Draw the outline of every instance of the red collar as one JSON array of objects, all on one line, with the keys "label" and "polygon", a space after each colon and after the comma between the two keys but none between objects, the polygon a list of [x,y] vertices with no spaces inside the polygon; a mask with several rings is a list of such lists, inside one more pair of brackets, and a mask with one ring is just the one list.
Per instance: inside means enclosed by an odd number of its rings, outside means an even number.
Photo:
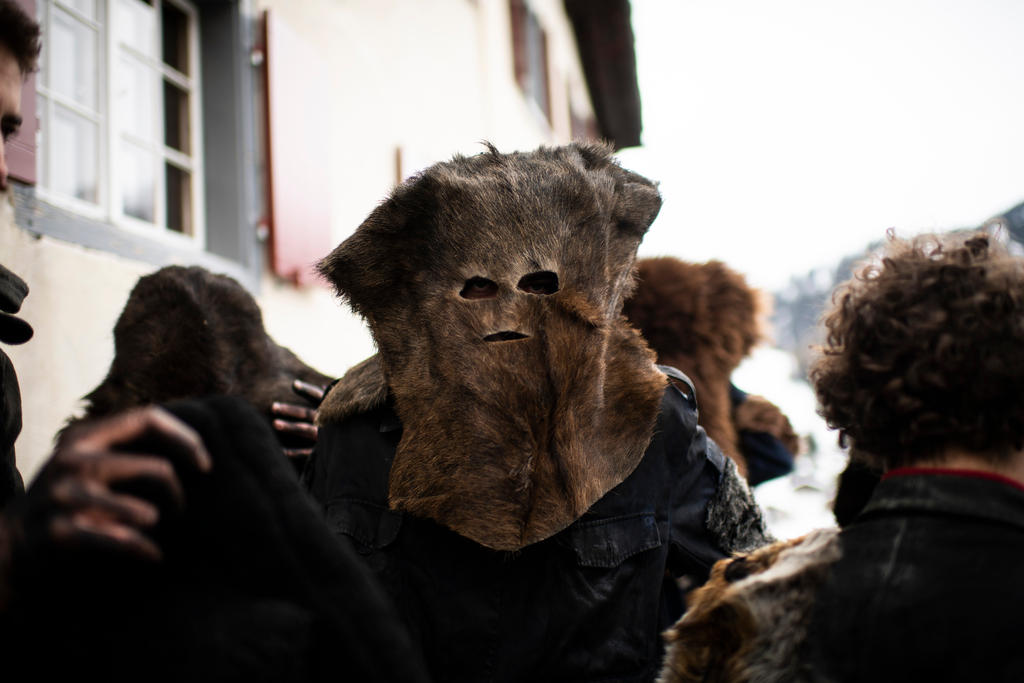
[{"label": "red collar", "polygon": [[1010,485],[1021,491],[1024,491],[1024,484],[1016,480],[1006,476],[983,470],[953,468],[931,467],[909,466],[896,468],[887,472],[882,476],[883,481],[891,477],[914,475],[929,475],[934,474],[978,478],[991,480]]}]

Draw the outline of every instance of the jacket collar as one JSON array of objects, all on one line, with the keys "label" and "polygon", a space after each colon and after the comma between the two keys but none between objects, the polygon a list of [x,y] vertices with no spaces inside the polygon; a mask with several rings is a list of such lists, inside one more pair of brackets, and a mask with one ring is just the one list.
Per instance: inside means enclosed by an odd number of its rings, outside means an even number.
[{"label": "jacket collar", "polygon": [[1024,529],[1024,489],[1017,482],[984,472],[969,470],[918,468],[904,468],[889,472],[880,482],[860,518],[917,512],[932,514],[973,517],[1012,525]]}]

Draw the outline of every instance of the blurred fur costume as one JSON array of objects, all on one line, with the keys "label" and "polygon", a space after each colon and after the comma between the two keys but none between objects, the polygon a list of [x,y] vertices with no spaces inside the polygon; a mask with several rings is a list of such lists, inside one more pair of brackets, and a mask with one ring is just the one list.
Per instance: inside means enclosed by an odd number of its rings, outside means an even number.
[{"label": "blurred fur costume", "polygon": [[[165,496],[157,496],[161,522],[146,532],[163,549],[163,560],[154,564],[98,547],[21,547],[12,581],[12,602],[0,615],[0,641],[8,648],[3,670],[10,680],[67,681],[79,680],[226,683],[231,682],[426,681],[423,663],[391,602],[373,576],[350,549],[337,541],[278,449],[271,429],[249,404],[234,396],[171,403],[165,408],[197,431],[212,458],[213,468],[207,474],[178,470],[187,504],[181,509]],[[144,438],[127,447],[164,456],[159,446]],[[126,492],[152,490],[143,477],[121,485]]]},{"label": "blurred fur costume", "polygon": [[[621,304],[631,285],[636,248],[661,205],[655,184],[614,164],[603,147],[576,145],[524,154],[499,154],[496,150],[435,165],[400,188],[319,265],[322,273],[367,321],[380,350],[380,364],[404,429],[391,471],[389,494],[392,507],[430,518],[487,547],[513,551],[552,535],[569,525],[637,466],[649,442],[666,382],[645,342],[620,317]],[[470,300],[461,294],[473,280],[493,283],[493,297]],[[546,278],[550,293],[528,292],[529,278]],[[327,404],[324,419],[338,419]]]},{"label": "blurred fur costume", "polygon": [[700,413],[699,422],[724,453],[734,460],[744,476],[748,470],[740,432],[758,432],[770,434],[794,455],[798,449],[798,440],[787,417],[773,404],[760,396],[748,395],[739,403],[730,399],[730,376],[761,339],[759,318],[762,314],[761,295],[747,284],[743,276],[718,261],[694,264],[670,256],[637,260],[638,282],[635,292],[624,306],[624,314],[640,331],[658,355],[658,362],[680,369],[692,380],[696,388]]},{"label": "blurred fur costume", "polygon": [[678,618],[676,577],[685,575],[700,583],[716,559],[766,542],[763,518],[734,466],[698,427],[692,385],[679,371],[657,367],[645,343],[620,315],[638,243],[661,204],[654,183],[620,168],[603,145],[576,145],[503,155],[494,150],[436,165],[400,186],[320,268],[369,324],[381,352],[353,368],[330,390],[319,411],[320,439],[303,477],[337,533],[359,551],[391,594],[438,680],[653,680],[660,666],[661,631]]},{"label": "blurred fur costume", "polygon": [[115,354],[106,378],[85,397],[86,404],[84,416],[70,420],[68,424],[113,414],[134,407],[180,399],[213,395],[236,395],[252,403],[267,420],[271,421],[271,405],[274,401],[295,403],[298,399],[291,386],[295,379],[326,386],[331,379],[307,365],[292,352],[276,343],[264,330],[261,312],[252,295],[234,279],[196,267],[169,266],[138,279],[114,328]]},{"label": "blurred fur costume", "polygon": [[834,529],[821,529],[799,538],[774,543],[716,564],[707,583],[689,595],[687,614],[665,634],[668,645],[664,668],[658,683],[780,683],[805,679],[798,673],[802,664],[797,655],[805,640],[816,593],[829,567],[839,556],[838,532]]}]

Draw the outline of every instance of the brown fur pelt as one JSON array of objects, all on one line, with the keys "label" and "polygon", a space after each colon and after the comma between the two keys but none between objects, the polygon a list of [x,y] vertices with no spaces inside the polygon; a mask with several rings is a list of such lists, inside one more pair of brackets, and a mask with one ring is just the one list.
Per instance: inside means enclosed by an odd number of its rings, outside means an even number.
[{"label": "brown fur pelt", "polygon": [[244,397],[270,420],[272,402],[299,403],[291,383],[297,379],[324,386],[332,379],[304,363],[291,351],[275,343],[265,331],[259,306],[250,294],[234,279],[196,267],[169,266],[141,278],[132,290],[114,329],[115,355],[105,380],[87,395],[84,416],[71,419],[70,424],[119,412],[137,406],[216,394]]},{"label": "brown fur pelt", "polygon": [[[690,377],[695,385],[699,408],[699,422],[724,453],[734,460],[741,473],[746,477],[746,463],[740,451],[738,431],[744,424],[735,422],[729,395],[731,374],[762,338],[760,318],[764,315],[763,295],[748,285],[743,276],[717,260],[704,263],[687,262],[673,257],[658,257],[637,260],[637,286],[632,297],[625,304],[624,313],[632,324],[637,327],[658,355],[659,363],[676,367]],[[786,436],[786,428],[780,424],[775,431]],[[789,426],[790,442],[795,446],[796,439]],[[777,417],[789,424],[784,415],[777,410]],[[742,420],[753,416],[745,413],[738,417]]]},{"label": "brown fur pelt", "polygon": [[801,680],[801,664],[797,655],[805,636],[817,589],[830,567],[841,556],[837,529],[821,529],[799,538],[775,543],[716,563],[707,582],[689,595],[687,612],[665,635],[668,647],[659,683],[776,683]]},{"label": "brown fur pelt", "polygon": [[[636,248],[662,205],[655,183],[620,167],[604,145],[577,144],[502,155],[493,146],[483,153],[436,164],[399,186],[319,267],[349,304],[367,320],[380,352],[380,366],[404,429],[388,480],[391,507],[438,521],[473,541],[497,550],[515,550],[558,533],[634,470],[650,441],[666,382],[645,342],[621,317],[621,305],[631,286]],[[473,283],[486,285],[486,296],[466,296]],[[331,414],[344,400],[328,397]]]},{"label": "brown fur pelt", "polygon": [[378,408],[386,402],[388,390],[381,368],[381,360],[379,354],[375,354],[350,368],[334,385],[325,397],[317,412],[317,423],[321,425],[340,422],[353,415]]}]

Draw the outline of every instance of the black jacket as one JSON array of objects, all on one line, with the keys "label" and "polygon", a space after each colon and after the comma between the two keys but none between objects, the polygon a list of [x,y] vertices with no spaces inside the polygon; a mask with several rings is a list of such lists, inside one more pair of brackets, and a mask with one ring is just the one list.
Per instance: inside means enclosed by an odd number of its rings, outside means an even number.
[{"label": "black jacket", "polygon": [[[22,428],[22,406],[18,382],[14,367],[6,353],[0,350],[0,511],[9,502],[24,492],[23,481],[16,467],[14,444]],[[32,337],[33,331],[30,324],[12,314],[18,313],[28,292],[28,286],[22,279],[0,264],[0,344],[22,344]]]},{"label": "black jacket", "polygon": [[329,525],[361,554],[394,599],[421,648],[435,681],[649,681],[657,674],[662,655],[661,631],[676,619],[682,606],[674,577],[687,575],[693,583],[704,581],[710,566],[727,552],[765,541],[762,519],[731,464],[697,426],[694,399],[670,385],[666,391],[654,437],[637,469],[566,530],[513,554],[489,550],[433,522],[387,509],[387,481],[402,427],[390,406],[385,406],[321,428],[317,449],[305,473],[306,484],[325,509]]},{"label": "black jacket", "polygon": [[814,671],[813,680],[860,681],[1024,681],[1024,648],[1020,647],[1024,623],[1024,589],[1021,585],[1021,572],[1024,567],[1024,489],[1013,484],[977,476],[897,471],[882,480],[862,514],[840,536],[842,554],[819,589],[804,656]]},{"label": "black jacket", "polygon": [[15,370],[8,356],[0,349],[0,511],[9,502],[24,492],[23,483],[19,472],[16,467],[15,450],[15,442],[22,428],[22,412],[21,399],[17,377]]}]

